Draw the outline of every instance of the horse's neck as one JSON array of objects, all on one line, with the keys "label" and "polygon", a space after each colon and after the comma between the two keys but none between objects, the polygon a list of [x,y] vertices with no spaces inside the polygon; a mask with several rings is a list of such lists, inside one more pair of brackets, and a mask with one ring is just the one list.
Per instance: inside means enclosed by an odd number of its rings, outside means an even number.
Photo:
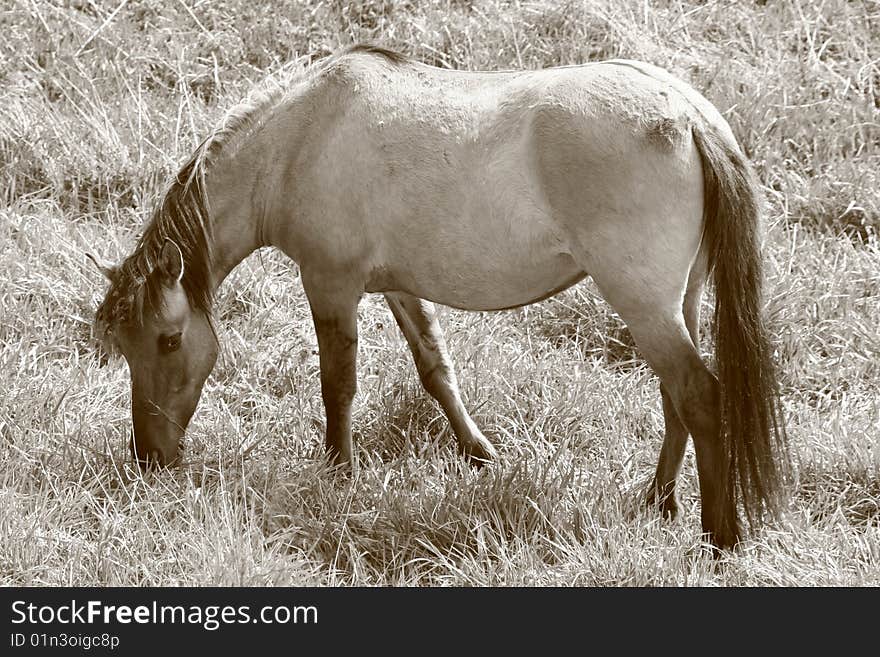
[{"label": "horse's neck", "polygon": [[[277,209],[279,182],[277,175],[286,168],[280,164],[279,158],[296,159],[295,144],[299,143],[299,137],[291,132],[296,123],[286,123],[284,127],[284,146],[278,151],[278,131],[271,126],[271,116],[260,129],[247,136],[246,143],[237,146],[228,158],[214,164],[207,177],[209,202],[213,223],[214,240],[212,254],[215,290],[238,263],[259,247],[270,246],[271,226],[265,225],[272,222]],[[286,116],[290,114],[291,94],[288,95]],[[268,159],[274,163],[274,167],[262,165]]]},{"label": "horse's neck", "polygon": [[209,184],[209,201],[211,208],[213,241],[211,249],[212,253],[212,277],[215,290],[235,267],[256,249],[262,246],[260,224],[262,217],[258,209],[251,207],[251,199],[255,197],[250,187],[252,182],[243,178],[233,182],[221,177],[213,185]]}]

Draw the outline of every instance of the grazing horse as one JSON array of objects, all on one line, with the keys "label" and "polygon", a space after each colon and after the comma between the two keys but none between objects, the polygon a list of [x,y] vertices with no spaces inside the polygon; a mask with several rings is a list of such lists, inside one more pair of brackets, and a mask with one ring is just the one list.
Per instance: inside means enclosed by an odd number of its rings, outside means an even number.
[{"label": "grazing horse", "polygon": [[[338,464],[352,461],[351,406],[356,389],[357,305],[364,292],[383,293],[411,349],[423,385],[444,409],[463,453],[480,464],[497,455],[464,407],[432,302],[469,310],[507,309],[540,301],[591,275],[605,299],[625,321],[645,358],[659,378],[666,433],[649,498],[667,515],[676,514],[675,486],[689,434],[694,440],[700,488],[703,530],[717,547],[733,546],[741,536],[737,505],[741,501],[750,524],[780,511],[790,467],[769,341],[761,318],[760,196],[750,168],[720,112],[690,86],[651,64],[619,60],[533,71],[472,72],[437,69],[375,46],[356,46],[310,66],[272,87],[264,84],[198,147],[174,180],[131,255],[118,266],[97,265],[111,282],[96,317],[96,328],[127,358],[132,384],[133,452],[141,465],[173,463],[219,349],[211,320],[212,295],[231,270],[256,248],[272,245],[298,263],[317,333],[328,452]],[[697,348],[701,295],[709,277],[717,290],[714,317],[717,376],[706,367]]]}]

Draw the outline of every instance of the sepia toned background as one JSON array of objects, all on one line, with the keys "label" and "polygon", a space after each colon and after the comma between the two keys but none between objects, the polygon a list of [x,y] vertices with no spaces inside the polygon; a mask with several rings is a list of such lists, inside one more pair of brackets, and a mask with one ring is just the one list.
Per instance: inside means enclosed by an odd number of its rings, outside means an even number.
[{"label": "sepia toned background", "polygon": [[[803,0],[785,2],[433,0],[414,2],[187,0],[7,0],[0,11],[0,460],[0,585],[467,585],[879,585],[880,579],[880,2]],[[498,464],[478,472],[461,463],[442,413],[423,392],[404,341],[380,296],[364,298],[360,310],[359,390],[354,413],[361,468],[349,481],[333,477],[321,462],[324,423],[314,331],[295,265],[268,249],[249,258],[222,286],[215,309],[223,350],[188,432],[185,467],[141,476],[128,460],[129,379],[125,363],[98,350],[89,330],[105,281],[82,254],[89,249],[115,261],[126,255],[171,175],[218,120],[262,78],[293,62],[297,67],[357,41],[373,41],[436,66],[466,69],[538,68],[621,56],[659,64],[691,83],[721,109],[757,170],[766,195],[767,312],[781,375],[783,402],[800,474],[786,525],[767,528],[716,563],[700,548],[697,476],[690,451],[680,484],[681,518],[664,523],[642,503],[663,437],[658,381],[641,359],[626,329],[587,281],[537,306],[502,313],[441,313],[466,405],[501,454]]]}]

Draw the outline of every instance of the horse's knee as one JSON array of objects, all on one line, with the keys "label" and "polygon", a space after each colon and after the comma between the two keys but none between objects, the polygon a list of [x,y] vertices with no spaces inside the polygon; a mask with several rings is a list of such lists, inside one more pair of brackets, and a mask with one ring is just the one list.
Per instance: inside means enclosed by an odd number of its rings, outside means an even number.
[{"label": "horse's knee", "polygon": [[434,340],[422,338],[416,353],[416,366],[421,383],[427,392],[436,398],[444,395],[455,383],[454,373],[446,355]]},{"label": "horse's knee", "polygon": [[451,391],[452,385],[449,375],[449,369],[442,361],[434,364],[429,368],[419,368],[419,375],[423,388],[433,397],[439,400],[444,397]]},{"label": "horse's knee", "polygon": [[677,384],[670,387],[670,394],[679,417],[684,425],[697,443],[706,439],[716,439],[720,425],[720,389],[717,379],[701,362],[700,365],[688,368]]}]

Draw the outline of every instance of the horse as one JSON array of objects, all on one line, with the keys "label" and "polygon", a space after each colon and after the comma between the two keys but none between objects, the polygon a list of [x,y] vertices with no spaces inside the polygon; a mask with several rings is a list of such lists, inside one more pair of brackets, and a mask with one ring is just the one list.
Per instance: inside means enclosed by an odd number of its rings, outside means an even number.
[{"label": "horse", "polygon": [[[742,540],[741,503],[750,527],[783,511],[790,459],[770,341],[762,314],[761,197],[753,171],[720,111],[688,84],[652,64],[620,59],[539,70],[465,71],[440,69],[374,45],[357,45],[303,67],[283,81],[260,85],[220,123],[184,164],[153,213],[132,253],[117,267],[87,253],[111,283],[94,319],[100,337],[123,354],[131,374],[132,455],[142,467],[173,465],[179,458],[183,437],[220,348],[210,312],[215,291],[233,268],[257,248],[275,246],[298,264],[317,336],[328,455],[334,464],[350,465],[354,456],[351,407],[356,390],[357,306],[364,293],[382,293],[409,345],[422,385],[443,409],[463,454],[477,465],[495,460],[497,452],[466,410],[433,304],[475,311],[508,309],[542,301],[590,275],[604,298],[626,323],[643,357],[659,378],[665,435],[647,501],[668,517],[677,515],[676,484],[689,436],[693,437],[700,490],[702,531],[712,545],[727,549]],[[701,299],[709,279],[717,292],[713,318],[716,374],[707,367],[699,352]]]}]

